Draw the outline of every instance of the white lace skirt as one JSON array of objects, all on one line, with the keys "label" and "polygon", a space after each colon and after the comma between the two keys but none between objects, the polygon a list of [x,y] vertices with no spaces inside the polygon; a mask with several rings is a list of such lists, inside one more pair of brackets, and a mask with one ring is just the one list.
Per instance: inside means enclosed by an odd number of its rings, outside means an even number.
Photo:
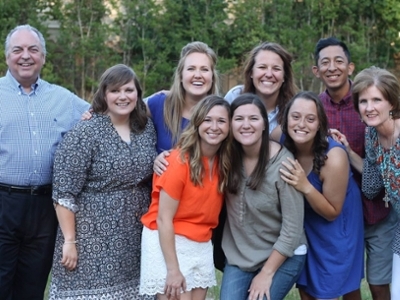
[{"label": "white lace skirt", "polygon": [[[190,240],[183,236],[179,235],[175,235],[175,242],[178,261],[180,270],[185,278],[187,287],[187,291],[197,288],[207,288],[216,285],[215,272],[213,258],[213,250],[211,241],[205,242],[197,242]],[[164,259],[159,240],[158,230],[151,230],[144,226],[142,234],[141,261],[140,288],[140,294],[152,295],[164,293],[164,289],[167,273]]]}]

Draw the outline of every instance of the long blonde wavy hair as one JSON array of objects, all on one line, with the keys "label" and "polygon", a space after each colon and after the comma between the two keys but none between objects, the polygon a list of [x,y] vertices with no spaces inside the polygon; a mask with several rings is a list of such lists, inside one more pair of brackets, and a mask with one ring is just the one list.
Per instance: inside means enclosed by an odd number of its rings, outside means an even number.
[{"label": "long blonde wavy hair", "polygon": [[177,68],[175,69],[173,82],[169,94],[166,99],[164,105],[164,120],[166,128],[170,130],[174,144],[179,137],[182,131],[181,128],[181,122],[185,100],[185,91],[182,84],[182,74],[187,56],[193,53],[200,53],[205,54],[209,58],[213,76],[211,88],[208,92],[207,95],[219,93],[219,78],[216,69],[217,57],[214,51],[206,44],[202,42],[196,41],[188,44],[182,48]]}]

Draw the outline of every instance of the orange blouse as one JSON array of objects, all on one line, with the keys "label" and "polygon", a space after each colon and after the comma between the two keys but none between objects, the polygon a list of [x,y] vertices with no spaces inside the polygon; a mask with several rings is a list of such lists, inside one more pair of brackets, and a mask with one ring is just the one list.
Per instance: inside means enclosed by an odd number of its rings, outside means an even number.
[{"label": "orange blouse", "polygon": [[159,194],[162,189],[171,197],[180,202],[173,220],[175,234],[184,236],[191,240],[199,242],[206,242],[211,239],[212,229],[216,227],[218,223],[218,217],[222,207],[223,201],[223,195],[218,192],[218,161],[217,156],[214,161],[211,179],[208,158],[203,157],[203,163],[205,171],[202,182],[202,186],[195,186],[190,178],[190,170],[188,161],[182,162],[179,149],[174,149],[167,158],[169,165],[166,171],[160,176],[154,174],[153,179],[152,201],[148,211],[141,219],[143,225],[153,230],[157,229],[157,218],[159,206]]}]

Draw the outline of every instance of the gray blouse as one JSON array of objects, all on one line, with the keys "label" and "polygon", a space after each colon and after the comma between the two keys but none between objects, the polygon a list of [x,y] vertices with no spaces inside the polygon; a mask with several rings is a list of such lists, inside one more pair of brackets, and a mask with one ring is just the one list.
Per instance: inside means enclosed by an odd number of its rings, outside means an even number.
[{"label": "gray blouse", "polygon": [[279,169],[283,167],[281,162],[294,155],[284,147],[271,159],[266,168],[263,182],[257,190],[252,190],[246,185],[247,178],[242,170],[242,180],[237,194],[228,194],[226,198],[227,212],[227,219],[224,227],[222,245],[228,264],[237,266],[244,271],[255,271],[262,267],[274,249],[284,256],[291,257],[297,247],[306,243],[303,225],[304,213],[304,200],[302,194],[281,179]]}]

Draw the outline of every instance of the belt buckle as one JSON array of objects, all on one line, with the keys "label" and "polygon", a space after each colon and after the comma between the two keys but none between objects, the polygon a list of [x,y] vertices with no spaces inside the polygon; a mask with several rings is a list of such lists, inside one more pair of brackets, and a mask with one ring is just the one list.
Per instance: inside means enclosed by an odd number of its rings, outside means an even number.
[{"label": "belt buckle", "polygon": [[39,195],[38,190],[39,192],[39,187],[37,186],[32,186],[30,189],[30,195],[35,196]]}]

